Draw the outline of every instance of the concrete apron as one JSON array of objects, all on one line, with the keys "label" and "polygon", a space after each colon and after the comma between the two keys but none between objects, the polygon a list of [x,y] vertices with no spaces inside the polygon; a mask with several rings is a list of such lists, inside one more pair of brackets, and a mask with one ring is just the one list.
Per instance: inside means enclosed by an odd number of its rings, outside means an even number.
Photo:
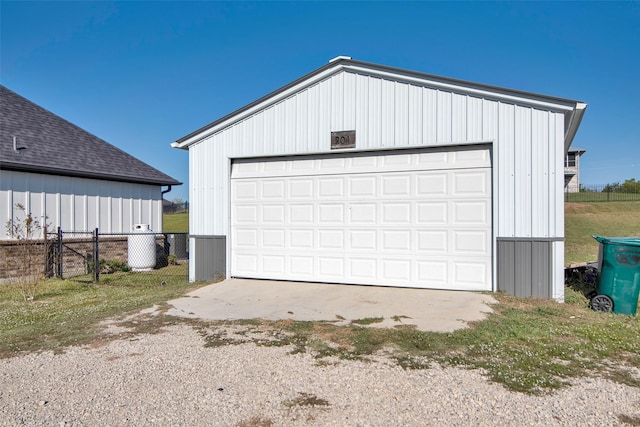
[{"label": "concrete apron", "polygon": [[482,320],[492,311],[490,305],[497,301],[489,295],[471,292],[373,286],[342,285],[318,283],[239,279],[233,278],[201,288],[169,303],[173,307],[168,311],[170,315],[208,320],[232,320],[260,318],[270,320],[292,319],[298,321],[329,321],[336,324],[348,324],[355,320],[367,318],[384,318],[382,322],[369,325],[376,327],[392,327],[400,325],[414,325],[421,331],[449,332],[467,327],[467,322]]}]

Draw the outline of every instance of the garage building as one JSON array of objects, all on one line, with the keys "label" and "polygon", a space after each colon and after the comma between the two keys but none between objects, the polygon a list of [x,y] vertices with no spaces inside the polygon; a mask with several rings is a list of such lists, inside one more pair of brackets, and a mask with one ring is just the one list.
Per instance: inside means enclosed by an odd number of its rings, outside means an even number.
[{"label": "garage building", "polygon": [[587,106],[581,102],[446,78],[338,57],[302,78],[172,143],[174,147],[189,150],[190,180],[190,280],[232,277],[480,291],[503,290],[514,295],[564,299],[564,160]]}]

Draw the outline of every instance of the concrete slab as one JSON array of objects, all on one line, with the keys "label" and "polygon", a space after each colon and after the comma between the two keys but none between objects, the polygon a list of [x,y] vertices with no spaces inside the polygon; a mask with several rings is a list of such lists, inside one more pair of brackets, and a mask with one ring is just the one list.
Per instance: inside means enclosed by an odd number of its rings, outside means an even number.
[{"label": "concrete slab", "polygon": [[328,321],[338,324],[347,324],[358,319],[383,317],[383,321],[369,326],[382,327],[393,327],[399,325],[415,325],[417,329],[425,331],[448,332],[467,327],[467,322],[482,320],[492,311],[490,305],[496,303],[495,299],[488,295],[470,292],[370,286],[339,285],[333,284],[240,279],[228,279],[222,282],[206,286],[190,293],[186,296],[169,302],[172,308],[168,311],[170,315],[211,320],[231,320],[260,318],[269,320]]}]

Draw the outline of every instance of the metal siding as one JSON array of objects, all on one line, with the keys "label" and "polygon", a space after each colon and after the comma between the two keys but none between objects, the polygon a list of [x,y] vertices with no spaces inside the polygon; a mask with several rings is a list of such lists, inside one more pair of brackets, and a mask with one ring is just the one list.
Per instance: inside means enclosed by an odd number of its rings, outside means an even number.
[{"label": "metal siding", "polygon": [[515,242],[511,241],[498,241],[497,246],[497,289],[511,295],[515,295],[515,282],[516,284],[515,275]]},{"label": "metal siding", "polygon": [[330,81],[331,83],[331,88],[329,105],[331,106],[330,111],[330,126],[332,131],[345,130],[344,125],[344,80],[343,82],[344,72],[331,77]]},{"label": "metal siding", "polygon": [[362,105],[357,103],[356,75],[349,73],[344,73],[343,92],[340,97],[336,102],[340,103],[340,99],[344,109],[343,114],[343,124],[342,122],[343,129],[335,129],[338,130],[351,130],[356,129],[356,116],[358,111]]},{"label": "metal siding", "polygon": [[406,146],[409,141],[409,113],[408,109],[409,95],[409,85],[402,83],[395,82],[394,87],[395,97],[394,98],[395,109],[393,113],[394,119],[394,140],[392,145],[397,146]]},{"label": "metal siding", "polygon": [[303,150],[310,151],[315,151],[318,135],[318,122],[317,118],[318,114],[318,86],[317,84],[310,87],[306,90],[306,110],[305,125],[302,129],[304,141]]},{"label": "metal siding", "polygon": [[[145,215],[141,217],[154,228],[161,229],[161,210],[160,187],[141,184],[132,184],[82,178],[78,178],[10,171],[2,171],[2,181],[0,185],[0,194],[3,204],[7,202],[7,209],[3,210],[0,219],[5,223],[13,217],[16,203],[21,203],[27,210],[40,220],[46,216],[51,230],[61,227],[64,231],[89,231],[96,227],[110,232],[130,231],[132,222],[123,222],[120,218],[125,217],[126,213],[113,212],[112,201],[114,195],[120,195],[131,203],[134,200],[145,203]],[[0,239],[7,237],[4,226],[0,232]],[[123,202],[122,212],[128,207]],[[20,188],[19,192],[14,188]]]},{"label": "metal siding", "polygon": [[366,143],[366,148],[377,147],[383,147],[382,134],[382,123],[381,119],[382,113],[382,80],[378,78],[368,77],[369,81],[369,98],[368,109],[369,137]]},{"label": "metal siding", "polygon": [[449,92],[442,91],[438,90],[436,99],[437,105],[436,112],[437,128],[436,143],[444,143],[451,142],[452,118],[451,99],[453,95]]},{"label": "metal siding", "polygon": [[467,107],[467,111],[466,136],[465,140],[474,141],[480,141],[483,137],[482,133],[483,119],[483,114],[482,99],[473,97],[466,97]]},{"label": "metal siding", "polygon": [[532,149],[531,136],[531,109],[525,107],[515,106],[515,160],[514,181],[515,193],[514,191],[515,227],[515,235],[521,237],[531,237],[531,210],[532,206],[531,202],[532,188],[531,153]]},{"label": "metal siding", "polygon": [[564,294],[565,290],[564,277],[564,256],[565,250],[563,241],[556,241],[552,243],[551,250],[551,269],[550,274],[552,282],[551,289],[552,287],[552,298],[560,302],[564,302]]},{"label": "metal siding", "polygon": [[370,143],[370,137],[369,110],[370,106],[369,99],[369,78],[361,75],[357,75],[356,80],[356,110],[354,129],[357,130],[357,144],[360,146]]},{"label": "metal siding", "polygon": [[[295,145],[296,151],[303,152],[307,149],[307,141],[308,117],[309,119],[308,110],[309,103],[308,100],[308,91],[305,90],[296,97],[296,106],[292,114],[295,118],[296,125],[295,136]],[[249,140],[253,141],[253,135],[249,136]]]},{"label": "metal siding", "polygon": [[551,298],[551,292],[552,282],[550,273],[551,269],[551,260],[550,256],[551,252],[551,242],[544,242],[534,241],[532,244],[532,258],[531,262],[532,268],[532,296],[540,298]]},{"label": "metal siding", "polygon": [[422,111],[423,120],[422,129],[423,143],[428,144],[433,144],[437,143],[437,91],[429,88],[422,88],[422,97],[423,113]]},{"label": "metal siding", "polygon": [[498,290],[521,297],[528,297],[551,298],[554,294],[554,284],[553,273],[555,269],[553,257],[553,247],[559,242],[521,238],[514,238],[502,239],[498,238],[497,247],[497,270]]},{"label": "metal siding", "polygon": [[395,96],[394,92],[395,86],[393,81],[383,80],[381,90],[381,115],[380,119],[381,127],[381,146],[386,147],[393,146],[394,142],[395,132],[394,128],[395,122]]},{"label": "metal siding", "polygon": [[[218,281],[224,279],[226,275],[226,236],[196,236],[190,238],[190,252],[193,256],[190,266],[190,281]],[[193,263],[193,272],[191,269]]]},{"label": "metal siding", "polygon": [[514,218],[515,206],[514,195],[515,191],[514,182],[514,147],[515,143],[514,132],[515,119],[514,114],[515,109],[513,105],[509,104],[499,103],[498,108],[498,130],[497,147],[494,148],[494,154],[496,158],[498,180],[494,194],[498,194],[499,200],[497,234],[499,236],[509,236],[511,237],[515,235],[515,223]]},{"label": "metal siding", "polygon": [[523,297],[526,296],[531,296],[531,290],[532,270],[531,259],[532,255],[531,250],[531,245],[527,242],[516,242],[515,247],[515,295]]},{"label": "metal siding", "polygon": [[456,142],[467,141],[467,96],[453,93],[451,100],[451,141]]},{"label": "metal siding", "polygon": [[422,96],[422,88],[414,85],[409,85],[408,94],[408,139],[407,141],[409,145],[418,145],[423,143],[422,133],[423,129]]},{"label": "metal siding", "polygon": [[396,146],[434,145],[471,141],[489,141],[493,143],[494,169],[494,222],[496,235],[510,237],[561,237],[564,233],[563,205],[562,201],[564,124],[562,112],[535,110],[525,105],[516,105],[510,100],[499,102],[500,96],[489,99],[422,85],[415,81],[410,83],[345,71],[324,79],[242,120],[241,128],[230,127],[190,147],[190,165],[191,232],[205,235],[225,235],[228,221],[229,159],[241,156],[263,156],[330,152],[329,136],[331,131],[353,128],[357,131],[357,151]]},{"label": "metal siding", "polygon": [[532,182],[531,204],[532,212],[531,218],[532,224],[532,235],[536,237],[549,237],[549,218],[550,214],[549,205],[549,196],[553,193],[552,188],[553,182],[550,178],[548,156],[549,147],[548,134],[548,123],[549,117],[547,112],[533,109],[532,112],[531,129],[532,139],[532,154],[531,158]]},{"label": "metal siding", "polygon": [[555,201],[555,205],[550,213],[555,217],[555,229],[552,237],[564,237],[564,152],[564,119],[563,115],[559,113],[555,113],[555,136],[554,140],[555,146],[555,158],[550,163],[553,168],[555,165],[555,173],[553,189],[554,193],[550,194],[550,199]]}]

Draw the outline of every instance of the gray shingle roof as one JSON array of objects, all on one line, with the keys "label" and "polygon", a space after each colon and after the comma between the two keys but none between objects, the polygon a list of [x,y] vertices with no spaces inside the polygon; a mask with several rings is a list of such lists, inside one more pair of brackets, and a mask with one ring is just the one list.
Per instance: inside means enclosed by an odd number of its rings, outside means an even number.
[{"label": "gray shingle roof", "polygon": [[[137,183],[160,185],[180,185],[178,181],[99,138],[0,85],[0,169],[12,170]],[[13,136],[17,137],[17,147],[26,147],[15,152],[13,142]]]}]

